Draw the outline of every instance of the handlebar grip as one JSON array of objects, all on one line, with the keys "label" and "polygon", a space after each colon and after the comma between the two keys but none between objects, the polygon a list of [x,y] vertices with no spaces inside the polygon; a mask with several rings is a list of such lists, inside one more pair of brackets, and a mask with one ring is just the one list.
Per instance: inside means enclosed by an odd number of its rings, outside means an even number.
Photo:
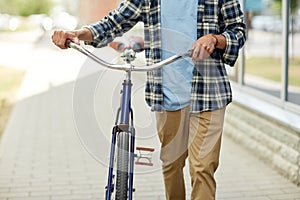
[{"label": "handlebar grip", "polygon": [[130,40],[130,45],[133,50],[137,53],[141,52],[145,49],[144,44],[144,39],[141,37],[132,37]]},{"label": "handlebar grip", "polygon": [[144,49],[144,39],[141,37],[131,37],[127,40],[125,40],[121,38],[117,38],[111,42],[110,41],[109,46],[118,52],[121,53],[125,51],[125,49],[131,49],[135,52],[138,53],[143,51]]},{"label": "handlebar grip", "polygon": [[67,43],[68,48],[76,48],[78,45],[70,41]]},{"label": "handlebar grip", "polygon": [[194,50],[193,49],[189,49],[191,50],[188,50],[187,55],[188,57],[192,57],[193,55]]},{"label": "handlebar grip", "polygon": [[66,42],[66,46],[69,48],[73,48],[77,46],[78,46],[78,45],[70,40],[67,40]]},{"label": "handlebar grip", "polygon": [[122,42],[116,41],[112,41],[114,42],[110,42],[109,45],[109,46],[115,50],[120,53],[123,52],[124,52],[124,51],[126,47],[124,43]]}]

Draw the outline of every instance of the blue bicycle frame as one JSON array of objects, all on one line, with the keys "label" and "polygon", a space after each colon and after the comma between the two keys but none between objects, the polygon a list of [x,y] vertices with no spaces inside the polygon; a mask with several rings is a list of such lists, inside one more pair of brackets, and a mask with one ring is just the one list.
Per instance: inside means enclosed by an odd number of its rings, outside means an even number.
[{"label": "blue bicycle frame", "polygon": [[[135,130],[133,126],[133,112],[131,106],[131,95],[132,89],[131,74],[131,70],[128,70],[126,75],[126,79],[123,81],[121,94],[122,94],[120,106],[116,119],[115,125],[112,131],[112,137],[110,155],[109,167],[107,184],[106,193],[106,200],[111,200],[111,195],[115,187],[113,181],[115,177],[113,173],[114,173],[114,165],[116,146],[116,141],[119,134],[125,134],[125,137],[130,137],[129,148],[129,165],[125,166],[125,168],[129,166],[129,170],[123,169],[124,173],[128,172],[128,200],[132,200],[133,188],[133,178],[134,164],[135,134]],[[125,58],[126,63],[130,65],[131,59]],[[127,149],[123,149],[120,151],[127,151]],[[135,56],[133,55],[129,55],[130,57]],[[119,148],[118,144],[116,148]]]}]

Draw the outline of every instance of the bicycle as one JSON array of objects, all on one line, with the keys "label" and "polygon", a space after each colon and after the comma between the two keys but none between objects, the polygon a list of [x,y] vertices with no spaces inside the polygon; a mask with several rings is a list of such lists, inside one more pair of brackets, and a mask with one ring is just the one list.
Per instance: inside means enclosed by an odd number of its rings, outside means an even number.
[{"label": "bicycle", "polygon": [[[135,155],[135,129],[133,123],[133,112],[131,106],[131,97],[132,87],[131,74],[133,71],[142,72],[158,69],[179,59],[191,56],[191,51],[179,55],[175,55],[163,61],[147,66],[135,66],[130,63],[136,59],[136,53],[140,52],[145,48],[142,40],[138,38],[134,38],[139,40],[137,41],[133,41],[127,46],[120,42],[111,43],[111,47],[122,53],[122,57],[125,63],[126,64],[114,64],[106,62],[95,55],[85,48],[72,42],[68,42],[68,46],[82,53],[100,65],[110,69],[125,71],[126,76],[122,84],[120,108],[118,108],[115,123],[112,132],[110,151],[109,165],[107,183],[105,195],[105,199],[109,200],[113,199],[118,200],[132,200],[134,191],[133,184],[133,180],[134,164],[152,166],[151,159],[151,153],[154,152],[154,148],[142,147],[137,147],[136,150],[140,153]],[[136,157],[136,163],[134,161]]]}]

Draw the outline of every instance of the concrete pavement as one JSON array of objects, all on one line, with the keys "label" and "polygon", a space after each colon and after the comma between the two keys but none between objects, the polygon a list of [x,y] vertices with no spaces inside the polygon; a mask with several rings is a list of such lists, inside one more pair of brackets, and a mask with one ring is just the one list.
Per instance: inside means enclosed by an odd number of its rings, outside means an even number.
[{"label": "concrete pavement", "polygon": [[[114,116],[110,114],[115,108],[118,103],[118,96],[120,81],[124,74],[107,71],[102,71],[90,61],[85,61],[85,57],[72,50],[62,52],[53,47],[47,48],[45,46],[31,47],[30,60],[30,65],[27,69],[27,74],[20,92],[20,98],[13,111],[0,144],[0,200],[44,200],[81,200],[104,199],[104,189],[107,177],[107,148],[111,126],[114,120]],[[218,200],[300,200],[300,188],[286,180],[254,156],[224,135],[221,153],[221,161],[216,177],[218,186],[217,195]],[[142,95],[144,75],[134,75],[134,102],[135,118],[137,129],[137,144],[154,146],[157,150],[159,146],[153,125],[153,116],[147,114]],[[154,153],[154,168],[136,167],[135,185],[136,191],[134,195],[135,199],[152,200],[164,199],[164,192],[158,153]],[[106,59],[111,60],[116,57],[109,49],[105,49],[98,53],[107,54]],[[190,191],[188,171],[186,166],[187,200]],[[92,89],[86,88],[86,84],[90,85]],[[96,129],[88,129],[94,125]],[[99,130],[99,135],[93,130]]]}]

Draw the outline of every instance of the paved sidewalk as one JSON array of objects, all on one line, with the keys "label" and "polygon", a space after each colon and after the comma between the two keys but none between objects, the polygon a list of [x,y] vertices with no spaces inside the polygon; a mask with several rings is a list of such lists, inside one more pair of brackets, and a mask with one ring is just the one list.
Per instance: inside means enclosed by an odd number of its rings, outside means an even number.
[{"label": "paved sidewalk", "polygon": [[[104,188],[106,184],[106,167],[107,155],[105,146],[109,142],[94,138],[92,133],[82,133],[78,116],[84,116],[90,107],[94,109],[96,119],[86,118],[86,122],[96,121],[99,129],[105,131],[110,129],[113,117],[109,114],[115,104],[115,98],[114,94],[118,92],[119,79],[122,75],[104,71],[98,71],[88,61],[91,71],[82,71],[81,66],[85,59],[76,52],[59,54],[60,51],[40,49],[38,55],[43,51],[47,52],[47,56],[41,58],[43,65],[37,63],[29,69],[20,94],[20,100],[15,107],[0,143],[0,200],[81,200],[104,199]],[[217,200],[300,200],[300,189],[282,177],[251,154],[225,136],[224,135],[221,156],[221,164],[216,176],[218,184]],[[164,199],[164,192],[158,156],[154,154],[154,169],[136,167],[138,173],[135,177],[135,183],[136,191],[134,195],[135,199],[150,200]],[[145,107],[143,103],[142,90],[143,76],[136,74],[134,96],[139,100],[134,100],[137,124],[138,130],[137,134],[143,134],[136,141],[141,144],[154,146],[158,149],[159,144],[155,135],[143,133],[144,127],[152,127],[147,123],[152,116],[145,116]],[[83,78],[84,84],[98,83],[88,95],[92,95],[92,99],[87,98],[85,102],[77,102],[76,92],[83,86],[74,81],[79,73]],[[186,168],[187,196],[190,192],[188,173]],[[85,97],[84,89],[88,88],[81,88],[80,94]],[[75,106],[87,106],[79,109]],[[105,117],[112,120],[105,121]]]}]

